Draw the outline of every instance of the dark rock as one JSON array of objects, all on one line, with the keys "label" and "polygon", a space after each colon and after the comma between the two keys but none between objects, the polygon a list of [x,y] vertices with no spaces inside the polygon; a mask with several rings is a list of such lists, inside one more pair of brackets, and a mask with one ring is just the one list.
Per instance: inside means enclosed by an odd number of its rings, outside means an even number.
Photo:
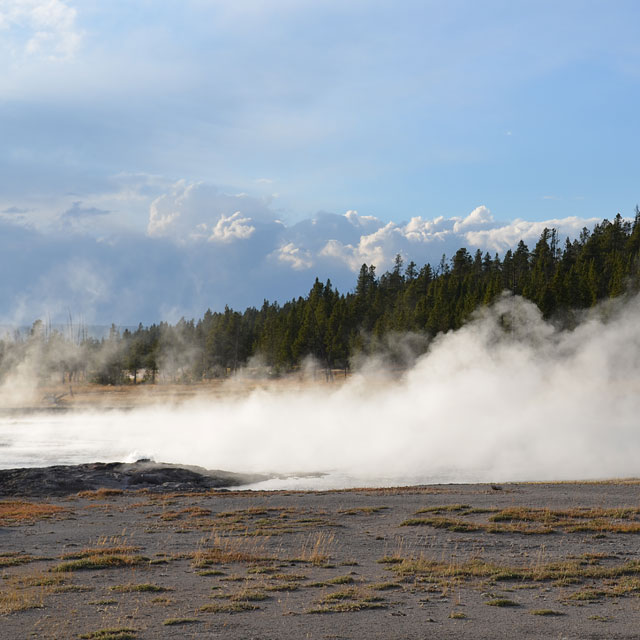
[{"label": "dark rock", "polygon": [[63,496],[87,490],[94,490],[102,488],[137,490],[147,488],[156,491],[199,491],[244,485],[268,479],[265,475],[235,473],[216,470],[209,470],[195,466],[183,466],[165,463],[158,463],[146,459],[131,463],[93,463],[77,465],[0,470],[0,496]]}]

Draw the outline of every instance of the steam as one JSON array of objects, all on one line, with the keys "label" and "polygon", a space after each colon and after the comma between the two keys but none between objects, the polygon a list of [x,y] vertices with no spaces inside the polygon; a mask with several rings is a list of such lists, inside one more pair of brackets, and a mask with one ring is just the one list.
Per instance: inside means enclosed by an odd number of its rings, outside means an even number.
[{"label": "steam", "polygon": [[321,480],[302,479],[272,482],[266,486],[332,486],[387,485],[429,482],[587,479],[640,476],[640,298],[610,302],[593,311],[573,330],[562,330],[543,320],[536,306],[520,298],[508,296],[480,312],[460,330],[438,336],[403,375],[373,360],[342,384],[322,385],[295,382],[256,389],[248,395],[233,394],[217,399],[197,398],[179,405],[146,407],[130,411],[72,412],[54,415],[3,418],[0,430],[0,466],[4,467],[39,464],[117,460],[140,454],[162,461],[244,472],[269,472],[291,476],[318,472],[328,474]]}]

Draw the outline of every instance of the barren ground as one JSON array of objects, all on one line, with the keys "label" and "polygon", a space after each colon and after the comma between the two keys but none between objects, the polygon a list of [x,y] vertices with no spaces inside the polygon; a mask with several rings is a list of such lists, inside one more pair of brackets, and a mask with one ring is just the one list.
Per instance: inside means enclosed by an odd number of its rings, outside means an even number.
[{"label": "barren ground", "polygon": [[210,490],[198,493],[101,490],[54,498],[13,498],[0,501],[0,623],[2,638],[280,638],[365,639],[480,638],[637,638],[640,619],[640,518],[639,483],[629,482],[581,484],[442,485],[402,489],[379,489],[324,492],[245,492]]}]

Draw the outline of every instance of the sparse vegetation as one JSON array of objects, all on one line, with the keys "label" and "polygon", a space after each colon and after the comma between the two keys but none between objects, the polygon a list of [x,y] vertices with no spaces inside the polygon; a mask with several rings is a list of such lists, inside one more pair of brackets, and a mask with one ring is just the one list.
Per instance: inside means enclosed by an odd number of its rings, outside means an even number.
[{"label": "sparse vegetation", "polygon": [[53,567],[50,571],[63,572],[68,572],[84,570],[92,570],[113,568],[140,565],[149,562],[148,558],[133,554],[140,548],[129,546],[120,546],[116,547],[102,547],[86,549],[78,552],[69,553],[62,556],[65,561]]},{"label": "sparse vegetation", "polygon": [[62,507],[45,503],[37,503],[21,500],[5,500],[0,502],[0,526],[9,526],[19,524],[31,523],[43,519],[62,516],[68,514],[68,510]]},{"label": "sparse vegetation", "polygon": [[169,591],[170,589],[160,586],[148,583],[141,584],[135,584],[115,585],[110,587],[110,590],[122,593],[143,592],[156,593]]},{"label": "sparse vegetation", "polygon": [[35,558],[29,555],[17,552],[9,552],[5,553],[0,553],[0,568],[16,566],[32,562]]},{"label": "sparse vegetation", "polygon": [[[543,534],[551,534],[557,531],[568,533],[593,532],[598,534],[609,533],[632,534],[640,532],[640,509],[636,508],[611,509],[591,508],[577,508],[565,510],[555,510],[524,507],[512,507],[505,509],[472,509],[467,505],[446,505],[425,508],[418,510],[415,515],[429,513],[434,515],[427,517],[409,518],[402,522],[400,526],[427,526],[444,529],[454,532],[485,532],[498,534],[515,533],[528,535]],[[468,515],[491,514],[486,522],[465,519]],[[456,512],[460,517],[454,518],[442,516],[438,514]]]},{"label": "sparse vegetation", "polygon": [[564,613],[556,610],[548,609],[536,609],[529,612],[531,615],[552,617],[565,615]]},{"label": "sparse vegetation", "polygon": [[326,566],[330,557],[329,553],[333,545],[335,537],[334,534],[327,534],[323,532],[319,532],[314,535],[309,536],[304,542],[300,553],[292,560],[296,562],[309,563],[316,566]]},{"label": "sparse vegetation", "polygon": [[194,624],[200,622],[195,618],[169,618],[165,620],[161,623],[165,626],[174,626],[187,625]]},{"label": "sparse vegetation", "polygon": [[137,630],[130,628],[108,628],[80,635],[80,638],[87,640],[135,640],[137,637]]},{"label": "sparse vegetation", "polygon": [[377,609],[386,608],[386,604],[383,599],[377,596],[373,596],[365,591],[352,588],[343,590],[336,591],[326,595],[318,601],[319,606],[306,611],[306,613],[311,614],[346,612],[353,612],[368,609]]},{"label": "sparse vegetation", "polygon": [[124,491],[122,489],[110,488],[99,488],[101,489],[93,490],[81,491],[77,493],[77,496],[81,498],[86,498],[92,500],[102,499],[110,497],[115,497],[123,495]]},{"label": "sparse vegetation", "polygon": [[490,600],[485,603],[490,606],[501,607],[516,607],[520,605],[518,603],[510,599],[504,598],[496,598]]},{"label": "sparse vegetation", "polygon": [[234,601],[227,604],[222,604],[214,603],[203,605],[198,611],[212,613],[226,613],[231,614],[244,612],[259,609],[259,606],[258,606],[246,601]]}]

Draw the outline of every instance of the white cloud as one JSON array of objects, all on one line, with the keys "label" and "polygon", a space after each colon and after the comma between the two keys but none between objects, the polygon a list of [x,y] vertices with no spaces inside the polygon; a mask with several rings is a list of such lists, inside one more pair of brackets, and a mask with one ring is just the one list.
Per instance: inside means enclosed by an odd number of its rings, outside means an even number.
[{"label": "white cloud", "polygon": [[514,247],[521,239],[527,243],[535,242],[541,234],[545,227],[550,229],[556,228],[560,236],[567,236],[576,239],[584,227],[591,228],[601,220],[597,218],[580,218],[573,216],[571,217],[533,222],[517,219],[509,223],[492,229],[466,232],[463,236],[469,245],[489,249],[493,251],[502,252]]},{"label": "white cloud", "polygon": [[[389,222],[351,210],[342,215],[321,212],[312,218],[287,226],[279,221],[276,212],[270,209],[267,202],[242,194],[231,195],[223,193],[211,185],[178,181],[170,190],[153,201],[150,208],[148,234],[153,237],[169,237],[180,243],[208,241],[227,245],[256,236],[252,249],[258,252],[253,258],[276,256],[277,262],[297,271],[317,269],[344,269],[355,274],[363,263],[376,265],[379,273],[390,268],[397,253],[419,264],[439,262],[443,252],[449,259],[462,245],[471,250],[502,252],[515,246],[521,238],[528,243],[535,242],[545,227],[556,228],[561,236],[577,237],[584,226],[591,227],[598,220],[573,217],[532,222],[517,219],[508,223],[498,223],[487,206],[480,205],[464,216],[424,218],[416,216],[403,223]],[[257,236],[257,217],[263,225],[269,224],[274,233]]]},{"label": "white cloud", "polygon": [[215,186],[201,182],[188,182],[181,180],[172,185],[168,193],[163,194],[153,200],[150,206],[147,232],[150,237],[169,237],[180,243],[207,239],[213,242],[230,242],[236,239],[245,239],[251,236],[256,229],[255,222],[265,221],[274,222],[274,213],[270,211],[265,200],[254,198],[246,194],[229,194],[219,191]]},{"label": "white cloud", "polygon": [[[67,216],[58,216],[58,226],[29,227],[14,220],[0,220],[0,268],[15,275],[3,284],[0,316],[27,323],[46,314],[64,316],[68,309],[98,322],[155,322],[161,319],[200,316],[206,308],[221,309],[226,304],[241,309],[266,299],[282,301],[308,292],[314,277],[329,278],[340,291],[349,291],[355,286],[355,275],[363,263],[376,266],[378,275],[391,268],[396,253],[419,264],[437,264],[443,253],[450,259],[459,247],[502,253],[522,239],[532,248],[545,227],[558,229],[560,236],[577,237],[584,226],[590,228],[600,220],[571,217],[532,222],[518,219],[504,224],[495,221],[488,207],[478,207],[466,215],[427,219],[415,216],[402,224],[348,211],[343,215],[323,213],[289,226],[278,220],[278,212],[269,208],[264,201],[245,195],[228,195],[211,185],[181,181],[173,184],[148,204],[148,234],[133,231],[110,234],[106,239],[91,234],[96,222],[111,218],[95,205],[95,196],[67,208]],[[138,187],[133,187],[135,198],[120,201],[121,209],[140,204]],[[23,211],[16,205],[6,205],[6,211]],[[113,186],[121,194],[119,182]]]},{"label": "white cloud", "polygon": [[274,254],[281,263],[289,264],[293,270],[301,270],[310,269],[313,265],[310,252],[296,247],[292,242],[284,245],[275,251]]},{"label": "white cloud", "polygon": [[235,239],[245,239],[250,237],[256,230],[255,226],[250,225],[251,218],[246,217],[242,217],[239,211],[227,217],[223,214],[218,221],[213,229],[211,234],[208,239],[211,242],[230,242]]},{"label": "white cloud", "polygon": [[374,216],[361,216],[356,210],[349,210],[343,215],[354,227],[370,232],[374,231],[381,227],[383,224],[379,219]]},{"label": "white cloud", "polygon": [[482,206],[477,207],[467,216],[454,224],[453,229],[454,233],[458,233],[470,227],[475,227],[490,224],[494,222],[493,217],[488,208],[482,205]]},{"label": "white cloud", "polygon": [[1,0],[0,5],[0,29],[11,34],[11,40],[14,46],[14,53],[25,53],[30,56],[38,56],[50,59],[66,59],[73,56],[81,42],[82,34],[76,25],[77,11],[62,0]]}]

